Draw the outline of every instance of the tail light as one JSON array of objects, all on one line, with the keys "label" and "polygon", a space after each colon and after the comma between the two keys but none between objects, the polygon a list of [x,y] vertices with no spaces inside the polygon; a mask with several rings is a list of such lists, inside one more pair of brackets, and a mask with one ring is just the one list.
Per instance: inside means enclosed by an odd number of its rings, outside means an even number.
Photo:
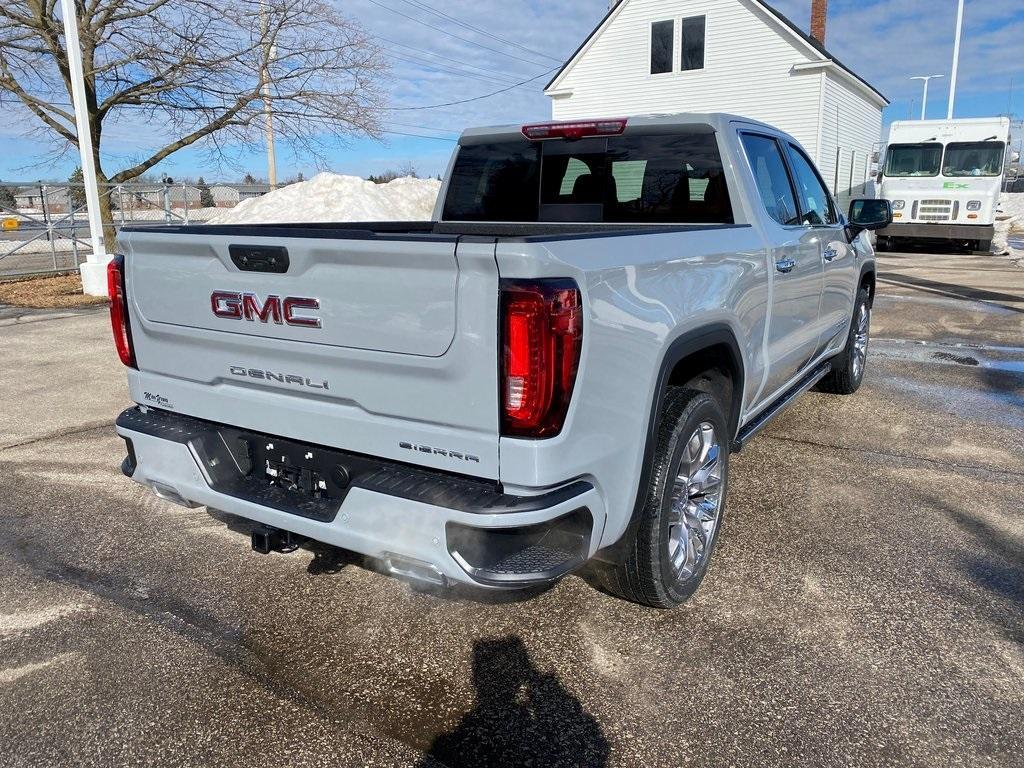
[{"label": "tail light", "polygon": [[522,126],[521,131],[526,138],[532,140],[559,139],[579,139],[584,137],[621,135],[625,131],[627,124],[627,119],[610,119],[591,121],[550,123],[527,125]]},{"label": "tail light", "polygon": [[132,341],[125,284],[124,256],[117,255],[109,262],[107,270],[108,293],[110,300],[110,316],[115,345],[120,359],[125,366],[136,368],[135,356]]},{"label": "tail light", "polygon": [[502,397],[502,434],[537,438],[557,435],[563,426],[571,398],[580,358],[583,327],[581,293],[572,280],[539,280],[535,281],[503,281],[501,294],[503,346],[501,379]]}]

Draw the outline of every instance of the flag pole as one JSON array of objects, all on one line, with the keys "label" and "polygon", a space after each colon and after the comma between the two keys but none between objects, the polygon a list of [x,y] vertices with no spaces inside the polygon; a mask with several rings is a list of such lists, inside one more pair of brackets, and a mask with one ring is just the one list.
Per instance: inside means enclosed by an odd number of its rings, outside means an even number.
[{"label": "flag pole", "polygon": [[111,257],[107,254],[101,216],[92,138],[88,116],[81,48],[78,31],[78,21],[74,0],[61,0],[65,39],[65,43],[76,122],[76,128],[85,192],[86,203],[92,248],[92,252],[80,267],[84,292],[89,295],[102,296],[107,295],[106,266]]}]

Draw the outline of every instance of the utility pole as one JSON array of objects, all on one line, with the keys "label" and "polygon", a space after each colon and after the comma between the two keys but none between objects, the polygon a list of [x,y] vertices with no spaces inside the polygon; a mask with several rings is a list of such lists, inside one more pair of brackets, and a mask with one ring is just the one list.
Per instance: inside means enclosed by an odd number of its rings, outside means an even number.
[{"label": "utility pole", "polygon": [[951,76],[951,82],[949,95],[947,119],[952,120],[954,115],[954,111],[958,72],[963,23],[964,11],[964,0],[958,0],[958,7],[952,71]]},{"label": "utility pole", "polygon": [[84,75],[76,11],[74,0],[61,0],[66,50],[76,122],[77,139],[82,168],[92,252],[80,267],[84,292],[89,295],[107,296],[106,266],[110,259],[105,249],[103,226],[101,218],[93,147],[85,89]]},{"label": "utility pole", "polygon": [[270,80],[269,61],[275,54],[276,47],[268,40],[269,34],[269,24],[265,4],[260,2],[260,27],[264,43],[263,48],[263,61],[261,67],[261,76],[267,152],[268,174],[268,180],[271,190],[277,189],[277,173],[273,123],[272,92]]},{"label": "utility pole", "polygon": [[921,113],[921,119],[923,122],[926,118],[929,83],[931,79],[934,79],[944,77],[941,73],[936,75],[926,76],[914,76],[909,79],[923,81],[923,93]]}]

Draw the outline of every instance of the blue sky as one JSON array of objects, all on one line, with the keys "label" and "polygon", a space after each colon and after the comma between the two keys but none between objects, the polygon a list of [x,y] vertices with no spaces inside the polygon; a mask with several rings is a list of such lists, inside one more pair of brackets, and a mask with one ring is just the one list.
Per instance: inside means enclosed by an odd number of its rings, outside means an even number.
[{"label": "blue sky", "polygon": [[[466,125],[525,121],[549,118],[550,106],[541,90],[550,77],[546,73],[570,55],[606,12],[605,0],[339,0],[341,11],[360,22],[392,57],[392,71],[387,85],[391,98],[385,142],[357,138],[332,151],[327,166],[337,172],[365,175],[412,163],[423,174],[442,173],[453,148],[452,138]],[[956,0],[831,0],[827,43],[834,54],[884,92],[893,102],[886,114],[887,121],[919,115],[921,83],[908,80],[911,75],[946,74],[946,78],[933,82],[929,100],[929,117],[945,117],[955,23]],[[1017,120],[1024,117],[1024,3],[1019,0],[967,0],[956,115],[960,118],[1014,112]],[[32,161],[47,149],[44,142],[27,134],[35,126],[28,115],[10,111],[0,126],[0,179],[65,178],[77,163],[73,155],[52,167],[40,167]],[[260,152],[240,156],[237,168],[210,168],[199,151],[185,149],[156,168],[175,177],[205,175],[207,179],[235,177],[247,171],[265,177],[265,158]],[[111,172],[156,144],[159,128],[126,122],[108,127],[105,164]],[[279,145],[279,177],[314,173],[314,165]],[[811,0],[773,0],[775,6],[806,30]],[[417,108],[486,94],[534,77],[530,84],[463,105],[432,109]],[[452,23],[427,9],[432,8],[501,39]],[[1010,105],[1011,80],[1015,81],[1015,95]],[[400,133],[434,137],[416,139]]]}]

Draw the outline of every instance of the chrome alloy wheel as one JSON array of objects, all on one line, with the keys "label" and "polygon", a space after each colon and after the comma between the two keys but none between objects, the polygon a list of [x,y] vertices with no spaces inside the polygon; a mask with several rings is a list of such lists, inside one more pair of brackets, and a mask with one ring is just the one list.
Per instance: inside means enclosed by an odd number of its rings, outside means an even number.
[{"label": "chrome alloy wheel", "polygon": [[855,322],[853,358],[852,363],[852,372],[855,380],[860,380],[864,370],[870,333],[870,314],[867,304],[863,303],[859,305]]},{"label": "chrome alloy wheel", "polygon": [[684,582],[697,573],[707,560],[720,518],[723,485],[722,478],[724,463],[721,459],[721,449],[714,425],[704,421],[694,432],[686,443],[673,487],[668,542],[668,552],[672,569],[678,580]]}]

